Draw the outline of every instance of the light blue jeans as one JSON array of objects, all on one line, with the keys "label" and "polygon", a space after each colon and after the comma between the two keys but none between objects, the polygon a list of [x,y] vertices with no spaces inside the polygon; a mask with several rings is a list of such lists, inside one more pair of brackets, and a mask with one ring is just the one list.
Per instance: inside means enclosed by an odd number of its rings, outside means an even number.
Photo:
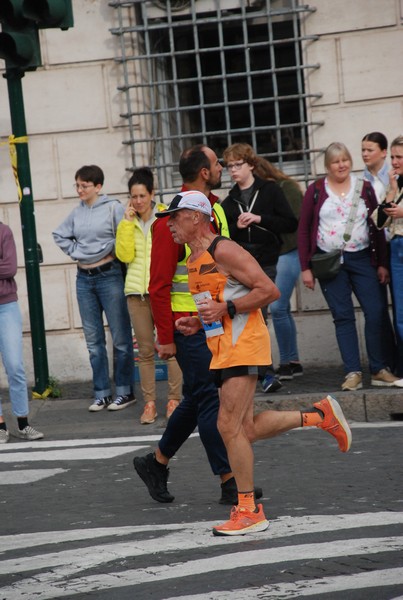
[{"label": "light blue jeans", "polygon": [[[23,350],[22,319],[18,303],[16,301],[4,304],[0,304],[0,352],[8,380],[10,400],[13,414],[17,417],[23,417],[28,416],[29,409],[28,404],[28,396],[26,379],[23,361]],[[4,415],[3,414],[0,400],[0,416]]]},{"label": "light blue jeans", "polygon": [[293,361],[299,361],[297,342],[297,333],[294,319],[291,313],[290,299],[300,273],[300,266],[297,249],[296,249],[280,256],[277,265],[277,273],[275,282],[281,293],[281,297],[270,305],[271,316],[279,350],[280,364],[287,364]]},{"label": "light blue jeans", "polygon": [[134,380],[134,370],[133,343],[131,325],[124,290],[123,278],[120,265],[116,261],[110,270],[94,275],[90,275],[77,271],[76,289],[78,304],[91,365],[93,374],[93,384],[95,397],[102,397],[111,395],[111,389],[109,375],[109,369],[103,318],[104,313],[111,332],[114,352],[114,371],[115,391],[117,395],[126,395],[131,393]]}]

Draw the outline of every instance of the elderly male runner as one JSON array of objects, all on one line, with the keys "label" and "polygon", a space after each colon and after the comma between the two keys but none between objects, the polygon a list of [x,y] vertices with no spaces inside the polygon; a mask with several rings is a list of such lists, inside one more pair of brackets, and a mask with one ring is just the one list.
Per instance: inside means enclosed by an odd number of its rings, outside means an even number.
[{"label": "elderly male runner", "polygon": [[[253,416],[253,401],[259,365],[264,365],[270,352],[270,338],[260,310],[261,306],[267,305],[279,297],[279,291],[250,254],[234,242],[211,232],[209,225],[211,217],[211,205],[205,195],[198,191],[188,191],[177,194],[167,210],[156,215],[160,218],[168,218],[167,224],[176,243],[187,243],[191,251],[187,264],[189,276],[189,290],[194,295],[200,318],[185,315],[176,321],[176,328],[185,335],[192,335],[204,325],[207,335],[207,342],[212,353],[210,369],[220,390],[220,406],[218,418],[218,427],[226,447],[230,464],[238,489],[238,506],[234,506],[229,520],[213,529],[214,535],[240,535],[250,532],[266,530],[268,524],[261,503],[256,507],[254,494],[252,441],[264,439],[301,426],[317,426],[335,437],[342,452],[348,451],[351,444],[351,432],[338,402],[329,395],[305,411],[267,411]],[[222,328],[215,323],[221,320]]]}]

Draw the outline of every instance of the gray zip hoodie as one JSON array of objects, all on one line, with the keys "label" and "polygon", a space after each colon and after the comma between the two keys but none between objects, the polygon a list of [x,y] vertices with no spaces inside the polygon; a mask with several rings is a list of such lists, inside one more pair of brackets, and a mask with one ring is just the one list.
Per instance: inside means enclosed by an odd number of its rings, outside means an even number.
[{"label": "gray zip hoodie", "polygon": [[124,209],[119,200],[110,198],[106,195],[102,195],[91,207],[82,201],[74,209],[58,228],[52,232],[55,243],[71,258],[84,264],[93,264],[110,254],[115,255],[115,239],[117,226],[124,214]]}]

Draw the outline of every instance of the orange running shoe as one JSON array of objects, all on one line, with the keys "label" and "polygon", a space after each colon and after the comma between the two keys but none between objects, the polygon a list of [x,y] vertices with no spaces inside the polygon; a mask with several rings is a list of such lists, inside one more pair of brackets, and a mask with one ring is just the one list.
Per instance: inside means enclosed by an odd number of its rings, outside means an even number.
[{"label": "orange running shoe", "polygon": [[326,431],[336,438],[340,449],[343,452],[347,452],[350,448],[352,440],[352,436],[350,428],[345,418],[339,403],[331,396],[330,395],[313,405],[324,413],[323,421],[316,426]]},{"label": "orange running shoe", "polygon": [[257,505],[258,512],[252,512],[245,508],[234,506],[231,511],[230,519],[222,525],[217,526],[213,528],[213,534],[216,536],[226,536],[243,535],[247,533],[264,531],[268,528],[269,523],[264,516],[262,504]]}]

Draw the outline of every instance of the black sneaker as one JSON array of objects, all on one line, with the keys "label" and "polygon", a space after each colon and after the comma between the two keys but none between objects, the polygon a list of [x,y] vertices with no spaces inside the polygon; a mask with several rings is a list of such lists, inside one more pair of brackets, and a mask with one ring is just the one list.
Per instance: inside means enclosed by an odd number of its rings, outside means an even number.
[{"label": "black sneaker", "polygon": [[282,388],[282,385],[278,378],[270,374],[267,374],[262,381],[262,388],[263,392],[268,393],[272,393],[277,391]]},{"label": "black sneaker", "polygon": [[133,460],[134,467],[137,473],[145,484],[152,498],[161,503],[171,503],[175,498],[167,491],[167,481],[169,473],[169,469],[163,465],[159,465],[156,461],[153,453],[150,453],[142,457],[135,457]]},{"label": "black sneaker", "polygon": [[[232,505],[238,505],[238,493],[236,484],[234,476],[232,478],[221,484],[221,497],[219,500],[219,504]],[[254,490],[256,500],[261,498],[263,494],[262,488],[259,487],[255,487]]]},{"label": "black sneaker", "polygon": [[134,395],[133,394],[129,394],[127,395],[118,395],[113,402],[110,403],[107,408],[111,411],[114,411],[123,409],[131,405],[136,403],[136,399]]},{"label": "black sneaker", "polygon": [[108,396],[104,397],[96,398],[93,403],[89,406],[88,410],[91,412],[97,412],[104,409],[105,408],[107,408],[112,401],[112,397],[111,396]]},{"label": "black sneaker", "polygon": [[301,364],[302,363],[294,362],[290,362],[289,364],[292,371],[292,373],[294,377],[303,375],[303,368]]},{"label": "black sneaker", "polygon": [[278,369],[276,372],[276,374],[279,380],[292,380],[293,378],[293,372],[290,364],[280,364]]}]

